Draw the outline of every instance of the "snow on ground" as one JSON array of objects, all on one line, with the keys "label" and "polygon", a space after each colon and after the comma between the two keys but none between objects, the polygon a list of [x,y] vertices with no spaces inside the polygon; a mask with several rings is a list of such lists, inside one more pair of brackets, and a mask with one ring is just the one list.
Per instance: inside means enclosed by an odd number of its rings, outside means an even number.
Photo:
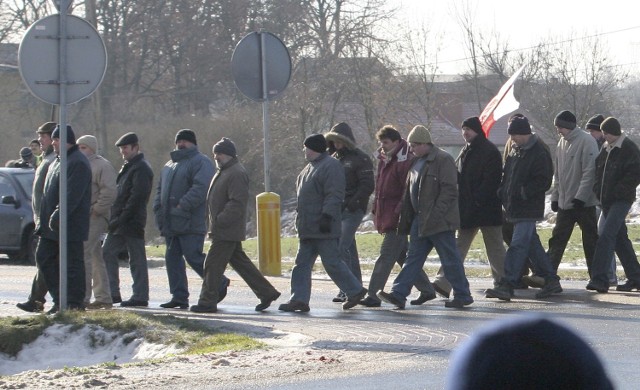
[{"label": "snow on ground", "polygon": [[140,337],[130,334],[121,335],[115,332],[110,332],[94,325],[88,325],[76,330],[72,330],[72,325],[62,325],[58,324],[50,327],[36,340],[23,348],[15,358],[0,353],[0,375],[11,375],[30,370],[55,369],[67,367],[89,366],[106,362],[114,362],[120,364],[162,357],[181,352],[177,348],[160,344],[154,344],[146,342]]}]

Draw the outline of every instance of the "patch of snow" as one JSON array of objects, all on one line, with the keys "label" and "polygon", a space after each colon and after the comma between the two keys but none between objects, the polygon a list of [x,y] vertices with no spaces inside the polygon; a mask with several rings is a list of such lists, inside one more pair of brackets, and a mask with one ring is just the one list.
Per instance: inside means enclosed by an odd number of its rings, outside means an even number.
[{"label": "patch of snow", "polygon": [[70,325],[57,324],[48,328],[33,342],[23,347],[16,357],[11,357],[5,354],[0,354],[0,375],[11,375],[30,370],[57,369],[67,367],[89,366],[107,362],[114,362],[120,364],[162,357],[170,354],[179,353],[180,350],[172,346],[149,343],[132,333],[123,335],[116,332],[107,331],[95,325],[87,325],[74,331]]}]

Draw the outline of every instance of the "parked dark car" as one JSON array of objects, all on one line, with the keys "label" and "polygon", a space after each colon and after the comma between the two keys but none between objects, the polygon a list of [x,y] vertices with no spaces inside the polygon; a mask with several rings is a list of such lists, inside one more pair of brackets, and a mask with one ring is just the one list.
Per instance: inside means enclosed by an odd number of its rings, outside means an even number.
[{"label": "parked dark car", "polygon": [[31,203],[33,182],[35,172],[33,168],[2,168],[0,170],[0,252],[8,255],[10,260],[23,262],[35,265],[35,246],[37,241],[34,236],[34,227],[33,212]]}]

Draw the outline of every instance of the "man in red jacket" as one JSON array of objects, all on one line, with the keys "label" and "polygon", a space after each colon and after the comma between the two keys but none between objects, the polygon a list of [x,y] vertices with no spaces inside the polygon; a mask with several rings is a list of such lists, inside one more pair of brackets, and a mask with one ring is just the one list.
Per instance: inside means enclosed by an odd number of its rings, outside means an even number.
[{"label": "man in red jacket", "polygon": [[[397,229],[401,204],[406,182],[406,177],[412,163],[414,156],[410,149],[408,144],[394,127],[387,125],[379,130],[376,135],[380,145],[375,154],[378,162],[374,200],[372,211],[374,215],[374,224],[379,233],[384,236],[380,249],[380,254],[376,262],[370,279],[368,296],[359,303],[369,307],[377,307],[381,305],[381,301],[376,295],[378,291],[383,290],[395,263],[401,266],[404,262],[408,243],[408,238],[406,234],[398,234]],[[435,298],[436,294],[425,272],[421,270],[414,284],[421,293],[418,299],[410,301],[414,305],[418,305]]]}]

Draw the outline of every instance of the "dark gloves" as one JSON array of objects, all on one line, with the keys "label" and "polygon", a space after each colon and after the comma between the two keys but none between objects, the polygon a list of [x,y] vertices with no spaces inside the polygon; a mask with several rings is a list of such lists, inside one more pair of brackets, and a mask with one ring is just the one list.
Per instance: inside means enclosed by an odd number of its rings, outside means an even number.
[{"label": "dark gloves", "polygon": [[584,207],[585,206],[585,202],[579,199],[575,198],[572,201],[574,209],[579,209]]},{"label": "dark gloves", "polygon": [[558,212],[559,208],[559,206],[558,201],[552,201],[551,204],[551,208],[553,212]]},{"label": "dark gloves", "polygon": [[319,229],[320,233],[330,233],[331,230],[332,218],[330,215],[323,213],[320,218],[319,223]]}]

